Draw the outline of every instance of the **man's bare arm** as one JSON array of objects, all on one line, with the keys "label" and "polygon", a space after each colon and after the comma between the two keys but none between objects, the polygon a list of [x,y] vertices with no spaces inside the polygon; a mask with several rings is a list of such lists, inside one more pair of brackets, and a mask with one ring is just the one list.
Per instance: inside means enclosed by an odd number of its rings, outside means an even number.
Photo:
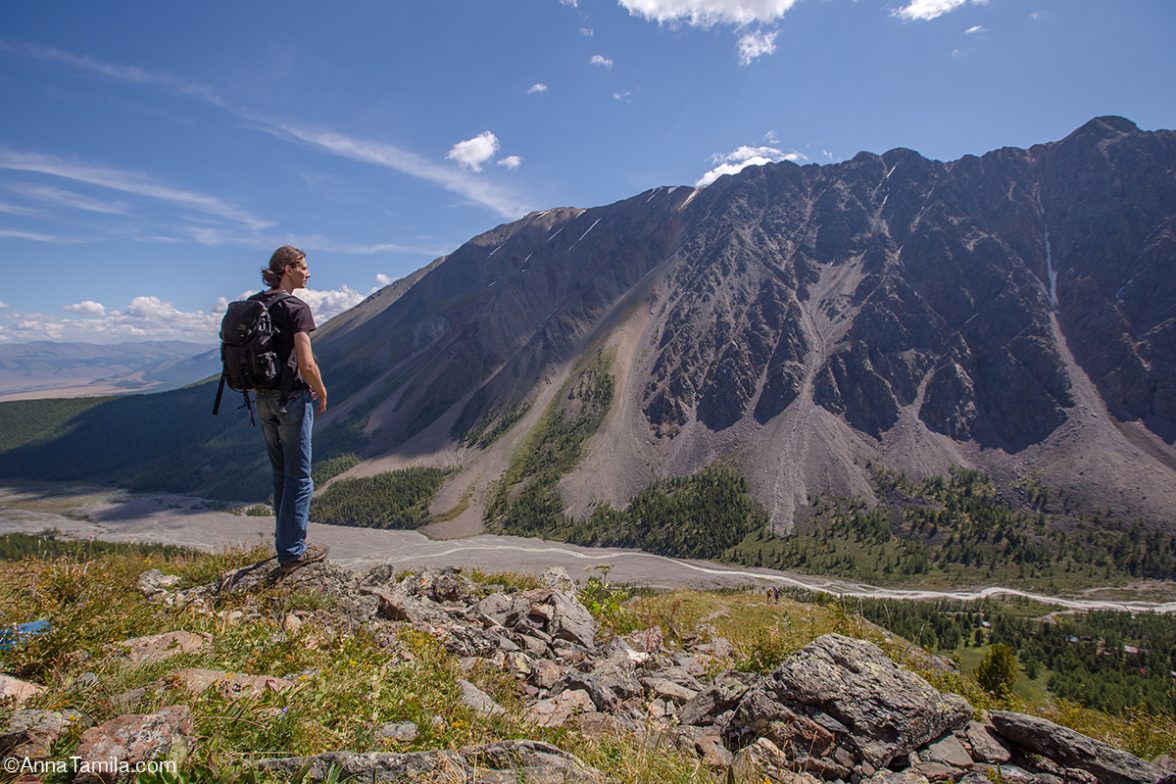
[{"label": "man's bare arm", "polygon": [[297,332],[294,337],[295,349],[297,364],[302,378],[309,385],[313,395],[318,403],[316,410],[317,415],[325,413],[327,406],[327,391],[322,379],[321,374],[313,354],[310,337],[307,332]]}]

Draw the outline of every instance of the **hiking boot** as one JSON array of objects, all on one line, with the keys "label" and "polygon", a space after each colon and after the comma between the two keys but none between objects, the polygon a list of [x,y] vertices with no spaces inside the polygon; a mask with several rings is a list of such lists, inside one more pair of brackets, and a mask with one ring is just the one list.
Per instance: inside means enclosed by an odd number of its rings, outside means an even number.
[{"label": "hiking boot", "polygon": [[309,564],[323,561],[326,557],[329,551],[329,547],[325,545],[307,545],[302,555],[295,560],[279,565],[278,572],[282,575],[287,575],[300,568]]}]

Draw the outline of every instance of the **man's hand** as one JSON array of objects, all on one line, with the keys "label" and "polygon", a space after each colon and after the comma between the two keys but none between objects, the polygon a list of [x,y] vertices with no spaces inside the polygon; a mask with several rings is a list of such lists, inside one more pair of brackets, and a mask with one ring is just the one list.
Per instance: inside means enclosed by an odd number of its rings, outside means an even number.
[{"label": "man's hand", "polygon": [[327,408],[327,394],[325,389],[320,393],[311,390],[311,395],[313,400],[317,401],[316,415],[321,415],[325,413]]}]

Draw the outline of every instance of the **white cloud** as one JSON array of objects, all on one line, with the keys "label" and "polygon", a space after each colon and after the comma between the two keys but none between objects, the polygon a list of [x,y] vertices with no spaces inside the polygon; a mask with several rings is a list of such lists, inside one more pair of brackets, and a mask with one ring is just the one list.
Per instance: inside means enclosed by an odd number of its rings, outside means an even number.
[{"label": "white cloud", "polygon": [[965,30],[965,34],[971,35],[976,34],[987,32],[987,29],[980,25],[975,25],[970,27]]},{"label": "white cloud", "polygon": [[497,165],[503,166],[510,170],[514,170],[521,166],[523,159],[517,155],[512,155],[503,158],[497,161]]},{"label": "white cloud", "polygon": [[244,225],[253,231],[272,227],[273,222],[252,215],[239,207],[212,196],[163,185],[145,174],[66,160],[54,156],[16,151],[5,147],[0,147],[0,169],[36,172],[167,202]]},{"label": "white cloud", "polygon": [[86,300],[78,303],[63,306],[63,310],[87,316],[103,316],[106,312],[106,308],[100,303],[90,300]]},{"label": "white cloud", "polygon": [[446,157],[464,167],[476,172],[481,171],[482,165],[496,154],[500,148],[499,140],[491,131],[485,131],[472,138],[458,142],[451,148]]},{"label": "white cloud", "polygon": [[378,285],[381,286],[386,286],[391,284],[398,279],[383,273],[378,273],[375,278]]},{"label": "white cloud", "polygon": [[917,20],[928,21],[955,10],[963,6],[970,1],[975,4],[986,5],[982,0],[911,0],[907,5],[892,12],[892,15],[898,16],[908,20]]},{"label": "white cloud", "polygon": [[778,148],[762,146],[754,147],[745,145],[737,148],[730,153],[712,155],[712,162],[719,164],[707,172],[695,183],[696,187],[706,187],[722,176],[737,173],[748,167],[783,161],[796,161],[806,159],[804,155],[795,151],[786,152]]},{"label": "white cloud", "polygon": [[632,93],[630,90],[625,92],[614,92],[613,96],[614,100],[629,103]]},{"label": "white cloud", "polygon": [[1042,14],[1038,11],[1034,11],[1029,14],[1029,16],[1032,20],[1037,21],[1042,18]]},{"label": "white cloud", "polygon": [[745,66],[749,65],[755,60],[762,56],[774,54],[776,50],[775,40],[778,35],[777,31],[754,31],[745,34],[739,38],[737,45],[740,65]]},{"label": "white cloud", "polygon": [[[217,341],[220,323],[229,302],[224,296],[209,310],[184,311],[156,296],[144,295],[133,298],[124,309],[108,309],[95,302],[85,302],[63,308],[74,315],[63,317],[42,313],[16,313],[0,316],[0,341],[69,340],[88,342],[109,342],[144,339],[204,341],[212,345]],[[366,296],[344,285],[336,290],[302,289],[295,293],[311,306],[317,325],[321,326],[331,318],[361,302]],[[240,299],[255,292],[243,292]]]},{"label": "white cloud", "polygon": [[692,26],[708,27],[718,24],[727,24],[742,27],[753,23],[770,24],[782,18],[795,4],[798,0],[619,0],[620,4],[632,14],[660,23],[684,22]]},{"label": "white cloud", "polygon": [[0,309],[6,309],[10,307],[6,302],[0,301]]},{"label": "white cloud", "polygon": [[561,5],[576,8],[578,7],[578,0],[560,0]]},{"label": "white cloud", "polygon": [[549,89],[547,85],[543,83],[535,83],[527,90],[527,94],[534,94],[546,92]]},{"label": "white cloud", "polygon": [[344,284],[339,290],[326,290],[306,289],[296,290],[295,294],[311,307],[317,325],[321,325],[331,318],[359,304],[366,296]]},{"label": "white cloud", "polygon": [[775,145],[780,143],[780,139],[774,130],[770,130],[764,133],[763,140],[771,145]]},{"label": "white cloud", "polygon": [[610,69],[614,66],[614,61],[599,54],[594,54],[590,59],[590,64],[597,65]]},{"label": "white cloud", "polygon": [[584,27],[579,30],[581,35],[587,38],[592,38],[594,35],[594,30],[591,28]]}]

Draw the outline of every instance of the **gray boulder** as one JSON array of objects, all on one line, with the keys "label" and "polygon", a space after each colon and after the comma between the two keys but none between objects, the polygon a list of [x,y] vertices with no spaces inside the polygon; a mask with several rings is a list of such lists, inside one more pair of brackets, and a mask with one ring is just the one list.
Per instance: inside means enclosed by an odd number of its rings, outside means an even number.
[{"label": "gray boulder", "polygon": [[712,724],[718,716],[734,708],[749,690],[751,678],[745,674],[732,672],[724,675],[684,704],[679,714],[679,720],[681,724],[702,726]]},{"label": "gray boulder", "polygon": [[261,771],[290,776],[308,766],[307,782],[323,781],[332,765],[341,770],[340,780],[351,778],[365,782],[458,781],[468,784],[514,784],[520,780],[531,784],[603,784],[607,781],[601,773],[573,756],[547,743],[523,740],[494,743],[455,751],[440,750],[406,753],[375,752],[371,753],[330,752],[312,756],[262,760],[257,765]]},{"label": "gray boulder", "polygon": [[943,695],[919,676],[894,664],[877,646],[861,640],[828,633],[785,660],[774,673],[744,695],[728,725],[727,736],[737,743],[758,736],[763,728],[782,724],[796,726],[798,717],[808,717],[833,732],[837,745],[857,750],[859,757],[879,769],[887,766],[892,760],[967,724],[973,711],[966,701],[957,695]]},{"label": "gray boulder", "polygon": [[1104,784],[1153,784],[1164,775],[1162,770],[1126,752],[1044,719],[1018,713],[997,711],[991,713],[990,718],[997,732],[1018,747],[1050,759],[1068,768],[1075,768],[1093,773]]},{"label": "gray boulder", "polygon": [[56,711],[32,709],[21,709],[12,714],[7,730],[0,734],[0,757],[24,757],[32,759],[44,759],[49,757],[52,745],[71,728],[77,726],[89,726],[93,723],[83,713],[70,709]]}]

